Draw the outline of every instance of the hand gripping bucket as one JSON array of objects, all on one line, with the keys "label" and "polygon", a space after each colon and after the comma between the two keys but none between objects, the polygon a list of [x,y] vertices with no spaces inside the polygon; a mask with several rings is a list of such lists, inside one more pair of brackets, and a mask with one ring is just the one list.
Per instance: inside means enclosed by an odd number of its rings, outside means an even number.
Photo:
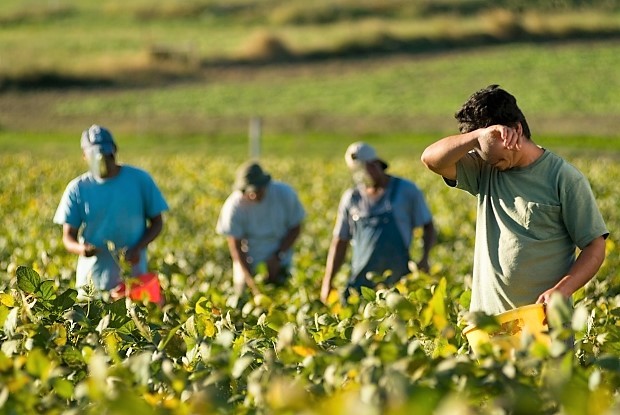
[{"label": "hand gripping bucket", "polygon": [[130,298],[135,301],[140,301],[147,300],[161,306],[164,302],[158,276],[156,273],[146,273],[127,281],[127,285],[125,282],[121,282],[114,292],[116,297],[124,297],[128,293]]},{"label": "hand gripping bucket", "polygon": [[495,316],[501,326],[499,330],[490,333],[473,325],[466,327],[463,332],[467,339],[474,353],[479,356],[483,346],[488,343],[499,346],[503,356],[506,355],[513,349],[518,349],[523,347],[523,341],[526,336],[532,336],[535,340],[548,346],[551,342],[548,332],[548,327],[546,323],[545,305],[541,304],[533,304],[524,306],[499,314]]}]

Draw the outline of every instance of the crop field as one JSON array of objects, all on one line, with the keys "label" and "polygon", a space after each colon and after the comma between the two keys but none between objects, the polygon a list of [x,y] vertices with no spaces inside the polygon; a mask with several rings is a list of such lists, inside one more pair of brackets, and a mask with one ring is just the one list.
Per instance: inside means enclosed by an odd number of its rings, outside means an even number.
[{"label": "crop field", "polygon": [[[467,313],[474,238],[475,200],[463,192],[449,189],[418,162],[422,141],[412,142],[411,153],[403,153],[404,141],[393,147],[388,136],[375,144],[390,155],[392,173],[413,179],[424,191],[439,232],[439,244],[432,250],[430,274],[414,272],[393,289],[363,292],[346,306],[321,304],[318,295],[339,195],[351,183],[340,155],[348,143],[334,144],[331,156],[309,153],[304,161],[292,156],[263,156],[263,165],[276,177],[294,185],[309,215],[297,245],[292,278],[284,288],[259,285],[265,295],[235,297],[231,285],[231,266],[225,241],[213,232],[219,208],[229,192],[235,168],[242,158],[221,155],[208,159],[187,149],[170,155],[140,153],[138,148],[121,153],[121,160],[151,171],[172,208],[165,216],[165,232],[150,246],[150,268],[160,274],[165,306],[122,300],[77,302],[73,288],[75,257],[63,250],[60,228],[50,222],[66,182],[85,168],[78,154],[60,158],[47,151],[14,151],[12,155],[2,154],[0,252],[0,413],[130,414],[275,413],[393,414],[514,413],[612,414],[620,410],[620,297],[619,262],[614,233],[619,224],[617,147],[593,155],[561,150],[589,178],[612,236],[607,242],[608,257],[596,278],[574,296],[575,311],[551,304],[548,312],[554,343],[549,347],[536,343],[505,360],[495,350],[478,359],[470,354],[462,331]],[[567,350],[563,339],[574,333],[575,350]],[[343,285],[346,266],[335,285]],[[420,247],[414,245],[411,253],[415,259]]]}]

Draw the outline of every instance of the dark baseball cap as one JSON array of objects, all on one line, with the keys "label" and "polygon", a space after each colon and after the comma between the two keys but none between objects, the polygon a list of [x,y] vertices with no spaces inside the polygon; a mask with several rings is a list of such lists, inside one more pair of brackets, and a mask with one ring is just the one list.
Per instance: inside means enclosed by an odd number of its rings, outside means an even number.
[{"label": "dark baseball cap", "polygon": [[234,187],[236,190],[245,191],[255,191],[264,187],[270,182],[271,178],[269,174],[265,173],[261,166],[256,162],[247,162],[240,166],[237,171]]}]

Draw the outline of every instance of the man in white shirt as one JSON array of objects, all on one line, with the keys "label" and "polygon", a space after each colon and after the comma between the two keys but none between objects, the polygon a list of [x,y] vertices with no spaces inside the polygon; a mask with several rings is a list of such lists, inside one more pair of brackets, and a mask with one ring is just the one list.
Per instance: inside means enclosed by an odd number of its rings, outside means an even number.
[{"label": "man in white shirt", "polygon": [[273,180],[257,162],[249,161],[238,168],[233,192],[229,196],[222,207],[216,228],[218,234],[226,236],[230,253],[233,263],[233,276],[235,289],[239,295],[247,284],[254,296],[260,292],[254,279],[258,264],[265,263],[267,270],[267,283],[282,284],[288,276],[292,257],[292,246],[300,234],[302,221],[305,217],[305,211],[294,189],[288,184]]}]

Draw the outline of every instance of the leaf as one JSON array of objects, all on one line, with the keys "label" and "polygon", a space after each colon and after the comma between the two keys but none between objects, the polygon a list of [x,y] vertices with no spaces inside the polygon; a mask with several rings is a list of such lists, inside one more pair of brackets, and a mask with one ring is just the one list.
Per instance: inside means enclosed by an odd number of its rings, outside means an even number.
[{"label": "leaf", "polygon": [[453,345],[449,343],[447,338],[442,337],[438,337],[435,341],[435,347],[433,351],[433,358],[442,357],[448,357],[453,355],[457,353],[457,348]]},{"label": "leaf", "polygon": [[19,308],[12,308],[6,317],[4,321],[4,325],[3,325],[5,333],[10,337],[14,334],[17,324]]},{"label": "leaf", "polygon": [[281,350],[289,346],[293,342],[295,331],[295,327],[292,323],[288,323],[279,331],[278,340],[276,346],[276,350],[280,351]]},{"label": "leaf", "polygon": [[292,345],[292,350],[297,354],[303,357],[314,356],[317,352],[314,348],[300,345],[294,345],[293,347]]},{"label": "leaf", "polygon": [[576,331],[580,331],[585,329],[588,321],[589,315],[588,311],[586,307],[581,304],[575,308],[571,323],[572,329]]},{"label": "leaf", "polygon": [[49,330],[54,337],[54,343],[58,346],[64,346],[67,341],[67,331],[65,326],[61,323],[53,323]]},{"label": "leaf", "polygon": [[6,293],[2,292],[4,293],[0,293],[0,304],[1,304],[7,307],[12,307],[15,305],[15,301],[14,297],[10,294]]},{"label": "leaf", "polygon": [[255,359],[251,357],[246,355],[236,360],[233,366],[231,374],[232,374],[233,378],[238,378],[242,376],[245,370],[254,360]]},{"label": "leaf", "polygon": [[85,362],[81,351],[76,348],[72,346],[67,346],[63,351],[61,356],[63,361],[70,367],[75,367],[83,365]]},{"label": "leaf", "polygon": [[204,335],[207,337],[214,337],[214,336],[216,333],[216,328],[213,322],[209,319],[208,318],[205,322]]},{"label": "leaf", "polygon": [[70,381],[63,378],[55,378],[53,382],[53,389],[57,395],[64,399],[69,399],[73,396],[74,386]]},{"label": "leaf", "polygon": [[0,326],[4,326],[4,324],[8,315],[10,311],[9,308],[4,305],[1,305],[0,303]]},{"label": "leaf", "polygon": [[546,307],[547,320],[550,327],[554,329],[562,329],[565,323],[570,323],[572,319],[572,307],[570,307],[568,302],[563,296],[558,293],[554,293]]},{"label": "leaf", "polygon": [[423,310],[422,319],[424,326],[428,326],[432,322],[436,329],[439,331],[443,330],[448,323],[448,321],[445,303],[446,293],[446,287],[447,283],[445,278],[443,276],[437,286],[436,286],[431,299],[426,308]]},{"label": "leaf", "polygon": [[211,310],[211,304],[206,297],[203,296],[196,302],[195,309],[196,314],[209,314]]},{"label": "leaf", "polygon": [[29,267],[23,266],[19,266],[16,271],[17,282],[18,288],[25,292],[29,294],[33,294],[36,290],[41,282],[41,279],[38,273],[33,269]]},{"label": "leaf", "polygon": [[363,298],[367,301],[374,301],[375,299],[375,291],[372,289],[368,287],[362,286],[361,289],[361,294]]},{"label": "leaf", "polygon": [[501,325],[495,316],[487,314],[481,311],[474,312],[467,313],[467,320],[478,328],[487,332],[492,333],[500,329]]},{"label": "leaf", "polygon": [[594,362],[596,366],[600,367],[602,369],[609,371],[616,372],[616,373],[620,371],[620,359],[616,356],[607,354],[600,357]]},{"label": "leaf", "polygon": [[31,375],[42,380],[46,380],[49,375],[51,368],[51,363],[48,359],[44,352],[40,348],[36,348],[31,350],[27,357],[26,364],[26,371]]},{"label": "leaf", "polygon": [[56,298],[54,281],[49,280],[44,280],[38,287],[36,291],[36,295],[43,300],[50,301]]},{"label": "leaf", "polygon": [[68,309],[72,307],[76,302],[78,294],[76,290],[72,289],[68,289],[63,292],[54,299],[53,304],[56,308],[63,311]]},{"label": "leaf", "polygon": [[166,346],[169,341],[173,338],[181,326],[181,325],[171,328],[165,337],[161,339],[157,347],[158,350],[163,350]]},{"label": "leaf", "polygon": [[123,317],[123,318],[127,317],[127,311],[126,300],[125,298],[121,298],[111,303],[106,305],[106,308],[113,317]]}]

